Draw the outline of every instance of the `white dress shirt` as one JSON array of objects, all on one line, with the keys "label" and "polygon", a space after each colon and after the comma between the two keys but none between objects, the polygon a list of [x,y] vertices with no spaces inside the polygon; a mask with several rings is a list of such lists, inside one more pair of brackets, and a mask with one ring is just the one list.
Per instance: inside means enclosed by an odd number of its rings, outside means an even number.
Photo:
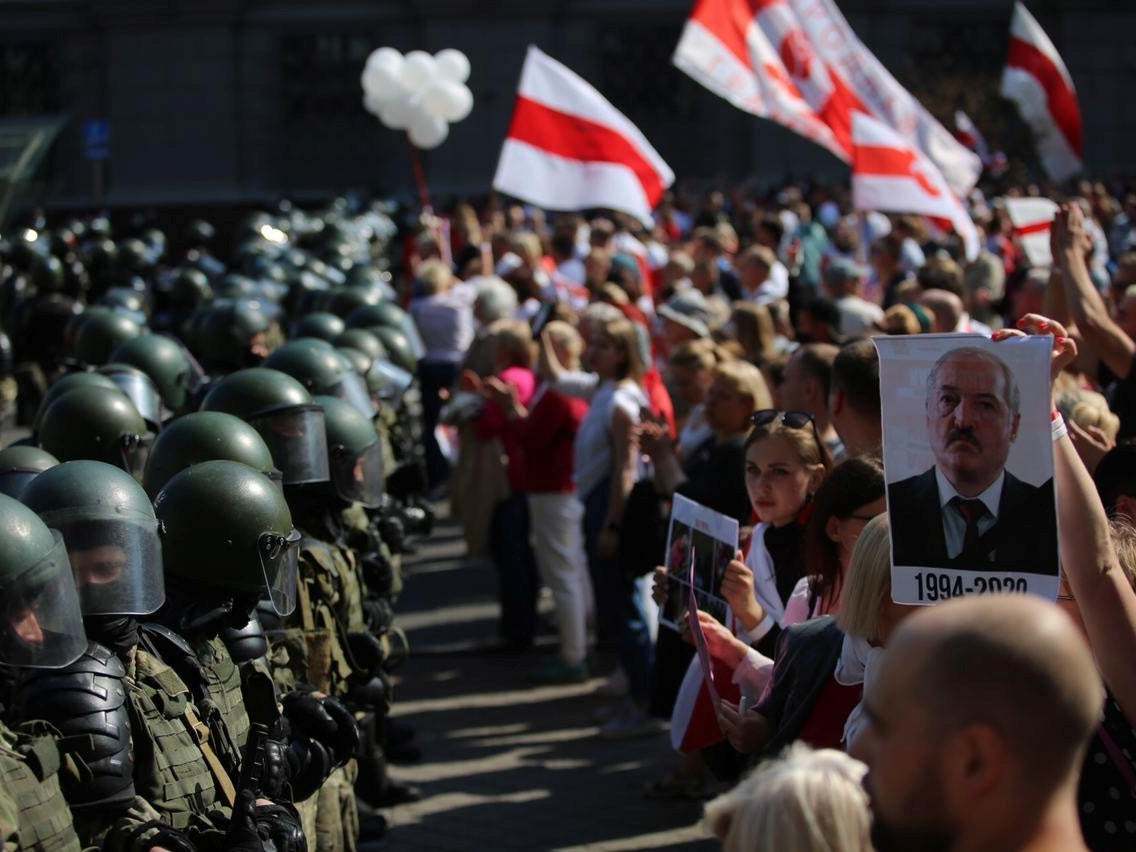
[{"label": "white dress shirt", "polygon": [[993,484],[974,498],[967,498],[960,495],[936,464],[935,471],[948,558],[957,558],[963,551],[967,524],[966,519],[958,508],[949,504],[953,498],[981,500],[988,512],[977,523],[979,534],[983,535],[996,524],[1001,496],[1005,479],[1005,470],[1001,472]]}]

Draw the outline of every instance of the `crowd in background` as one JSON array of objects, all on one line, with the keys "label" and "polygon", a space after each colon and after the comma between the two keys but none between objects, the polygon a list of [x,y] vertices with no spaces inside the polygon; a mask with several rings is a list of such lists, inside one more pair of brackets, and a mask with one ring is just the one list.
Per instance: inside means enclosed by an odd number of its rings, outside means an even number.
[{"label": "crowd in background", "polygon": [[[842,189],[790,186],[764,196],[740,190],[666,197],[650,226],[622,214],[552,214],[493,198],[423,218],[404,244],[407,298],[426,350],[420,362],[429,484],[435,496],[448,495],[472,555],[491,558],[499,574],[502,648],[525,654],[539,633],[541,587],[552,593],[560,654],[533,658],[533,683],[581,682],[604,673],[599,691],[616,699],[599,735],[614,738],[656,734],[668,723],[681,755],[646,795],[698,799],[731,789],[707,808],[707,823],[729,849],[855,849],[1020,848],[1046,837],[1052,848],[1076,848],[1080,830],[1094,850],[1136,846],[1136,674],[1130,653],[1136,633],[1136,449],[1128,442],[1136,429],[1136,194],[1086,181],[1068,194],[1051,230],[1052,268],[1032,267],[1000,200],[974,192],[968,205],[982,236],[982,252],[967,262],[956,237],[923,217],[853,213]],[[1063,581],[1059,604],[1076,622],[1033,600],[956,601],[923,615],[891,602],[878,360],[872,336],[970,332],[999,340],[1025,333],[1054,335],[1053,416],[1067,426],[1054,439]],[[663,568],[670,501],[677,493],[737,520],[744,534],[719,591],[731,610],[725,623],[706,611],[698,616],[717,670],[738,696],[721,702],[708,733],[689,724],[687,699],[700,680],[688,631],[657,627],[658,609],[674,591]],[[867,764],[874,823],[870,842],[863,765],[831,750],[849,749]]]}]

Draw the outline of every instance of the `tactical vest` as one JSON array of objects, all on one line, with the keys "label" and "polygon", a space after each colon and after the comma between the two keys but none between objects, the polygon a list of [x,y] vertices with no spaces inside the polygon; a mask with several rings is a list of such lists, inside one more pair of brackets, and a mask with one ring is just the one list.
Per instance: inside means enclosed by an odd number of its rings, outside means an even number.
[{"label": "tactical vest", "polygon": [[13,800],[17,811],[18,850],[32,852],[81,852],[82,848],[74,830],[72,818],[59,784],[60,756],[49,727],[42,723],[28,723],[13,731],[0,724],[0,792]]},{"label": "tactical vest", "polygon": [[239,766],[239,757],[243,752],[248,737],[250,722],[244,703],[240,671],[220,636],[191,643],[201,667],[206,703],[217,709],[231,740],[230,747],[235,748],[238,756],[235,766]]},{"label": "tactical vest", "polygon": [[217,790],[220,785],[227,805],[232,803],[232,783],[208,741],[208,728],[199,718],[190,698],[190,691],[172,668],[140,646],[134,650],[130,671],[130,698],[139,723],[134,726],[135,790],[162,815],[163,820],[175,828],[184,829],[194,822],[194,817],[222,804]]}]

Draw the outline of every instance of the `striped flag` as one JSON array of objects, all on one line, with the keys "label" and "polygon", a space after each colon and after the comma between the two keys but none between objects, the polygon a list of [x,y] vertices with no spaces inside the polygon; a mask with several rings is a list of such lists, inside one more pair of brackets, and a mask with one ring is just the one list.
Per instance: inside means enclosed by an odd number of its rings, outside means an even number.
[{"label": "striped flag", "polygon": [[978,158],[927,112],[859,40],[832,0],[698,0],[676,49],[672,62],[681,70],[740,109],[777,122],[827,148],[846,163],[852,161],[852,113],[863,112],[894,129],[936,165],[956,195],[965,196],[975,184],[982,168]]},{"label": "striped flag", "polygon": [[855,112],[852,123],[852,181],[853,207],[858,210],[922,214],[954,229],[963,241],[967,260],[974,260],[981,246],[977,230],[967,211],[953,194],[938,169],[894,130],[864,113]]},{"label": "striped flag", "polygon": [[957,110],[955,114],[955,134],[961,143],[977,154],[984,166],[989,166],[991,162],[991,153],[984,137],[972,120],[963,110]]},{"label": "striped flag", "polygon": [[493,185],[495,189],[552,211],[604,208],[625,212],[649,224],[652,211],[674,179],[673,172],[635,126],[583,78],[531,45],[523,67],[513,117],[500,157]]},{"label": "striped flag", "polygon": [[1013,227],[1014,233],[1033,268],[1048,268],[1052,266],[1052,259],[1050,243],[1050,233],[1057,206],[1054,202],[1048,199],[1031,197],[1023,198],[1004,197],[1002,200]]},{"label": "striped flag", "polygon": [[1065,180],[1080,171],[1083,165],[1083,130],[1079,104],[1071,76],[1050,39],[1021,2],[1016,2],[1011,23],[1008,59],[1001,85],[1001,95],[1015,102],[1023,118],[1033,132],[1039,155],[1049,177],[1056,181]]}]

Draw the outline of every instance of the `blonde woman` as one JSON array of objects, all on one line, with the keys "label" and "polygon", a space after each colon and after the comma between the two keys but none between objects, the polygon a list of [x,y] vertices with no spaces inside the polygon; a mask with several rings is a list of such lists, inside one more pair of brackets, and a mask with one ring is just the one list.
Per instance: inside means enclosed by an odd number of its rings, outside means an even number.
[{"label": "blonde woman", "polygon": [[576,434],[573,471],[578,497],[584,508],[583,528],[589,570],[596,598],[597,627],[600,638],[618,643],[621,668],[628,682],[629,700],[621,713],[606,724],[600,734],[613,738],[653,734],[659,727],[646,713],[654,648],[645,600],[645,577],[634,581],[625,576],[617,560],[625,501],[638,473],[635,428],[649,402],[641,382],[646,371],[635,327],[626,319],[588,317],[583,326],[586,341],[585,362],[591,373],[568,373],[557,355],[551,334],[546,331],[541,338],[541,369],[561,392],[590,400],[590,407]]},{"label": "blonde woman", "polygon": [[868,797],[860,784],[868,768],[842,752],[831,750],[814,751],[805,745],[796,745],[779,758],[765,763],[731,790],[706,805],[703,825],[721,841],[724,852],[753,852],[758,849],[773,852],[871,852],[871,819]]}]

